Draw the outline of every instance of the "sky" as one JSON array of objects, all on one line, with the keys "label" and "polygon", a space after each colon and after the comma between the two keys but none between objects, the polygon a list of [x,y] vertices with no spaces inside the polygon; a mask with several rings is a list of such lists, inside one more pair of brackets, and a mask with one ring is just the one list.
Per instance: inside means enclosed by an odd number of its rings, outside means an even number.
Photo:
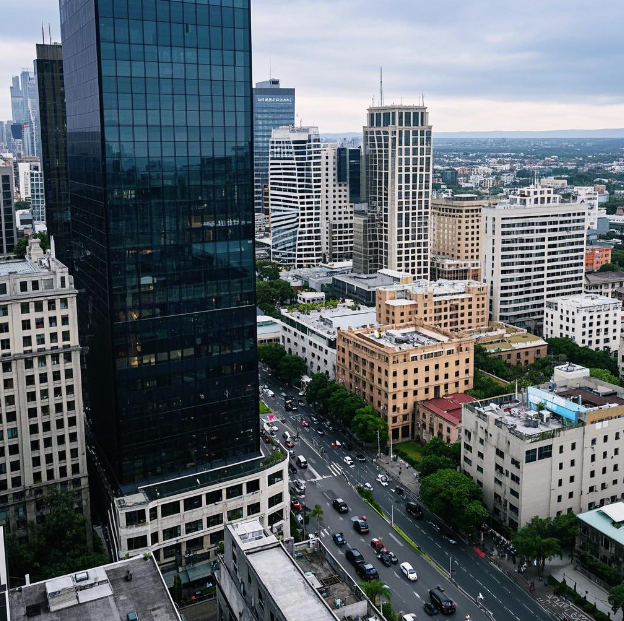
[{"label": "sky", "polygon": [[[384,0],[252,0],[254,81],[280,77],[282,85],[297,88],[297,115],[304,124],[318,125],[321,132],[360,132],[368,105],[379,100],[379,68],[383,65],[384,103],[416,103],[423,93],[435,131],[594,129],[624,127],[624,37],[620,34],[624,16],[624,3],[620,0],[489,0]],[[41,41],[41,22],[51,23],[52,40],[61,40],[57,0],[2,0],[2,19],[0,23],[0,119],[10,118],[10,80],[23,67],[32,67],[36,42]]]}]

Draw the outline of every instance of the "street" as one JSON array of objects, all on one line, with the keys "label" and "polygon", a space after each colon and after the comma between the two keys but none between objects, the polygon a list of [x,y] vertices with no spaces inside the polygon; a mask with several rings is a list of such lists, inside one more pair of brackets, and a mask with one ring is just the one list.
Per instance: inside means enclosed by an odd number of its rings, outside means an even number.
[{"label": "street", "polygon": [[[454,544],[434,528],[434,517],[424,509],[424,519],[416,520],[405,512],[405,501],[395,493],[392,479],[386,488],[375,480],[382,469],[375,462],[374,455],[366,454],[366,462],[355,461],[356,451],[332,448],[332,441],[345,442],[344,436],[338,432],[325,429],[325,436],[317,433],[318,426],[310,421],[311,408],[307,405],[298,407],[297,412],[285,412],[283,391],[296,401],[301,399],[293,389],[286,389],[261,368],[261,385],[268,385],[275,394],[272,398],[261,392],[262,399],[286,424],[278,423],[279,431],[275,437],[283,444],[282,433],[285,429],[300,435],[294,449],[295,455],[304,455],[309,463],[308,469],[300,469],[291,479],[302,479],[306,485],[304,504],[310,509],[319,503],[324,512],[320,533],[323,541],[355,579],[360,580],[344,557],[345,547],[337,547],[331,539],[332,532],[343,531],[348,547],[355,547],[377,568],[381,579],[392,591],[392,604],[395,610],[424,617],[423,604],[429,601],[428,589],[441,585],[457,605],[457,613],[463,618],[467,613],[474,619],[484,619],[488,616],[474,603],[477,598],[496,620],[513,619],[520,621],[549,618],[532,598],[460,541]],[[416,553],[391,526],[361,499],[354,487],[364,483],[372,484],[375,499],[390,518],[426,553],[437,562],[437,567]],[[410,582],[400,573],[399,564],[386,568],[376,557],[369,541],[374,537],[381,538],[386,547],[397,555],[400,563],[408,561],[418,573],[417,582]],[[350,517],[365,514],[370,526],[370,534],[361,536],[352,529]],[[340,497],[349,505],[349,512],[341,516],[331,505],[332,499]],[[350,468],[343,460],[348,454],[355,460]],[[318,530],[315,521],[311,517],[308,532]],[[449,569],[453,570],[453,579],[461,589],[447,579]],[[311,427],[302,427],[300,420],[303,416]]]}]

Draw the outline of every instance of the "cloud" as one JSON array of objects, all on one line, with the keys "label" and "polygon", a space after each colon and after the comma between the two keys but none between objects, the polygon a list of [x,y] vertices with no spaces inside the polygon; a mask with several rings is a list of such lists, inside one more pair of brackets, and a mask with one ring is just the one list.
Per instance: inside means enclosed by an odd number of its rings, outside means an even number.
[{"label": "cloud", "polygon": [[[424,92],[435,129],[442,131],[503,129],[545,129],[623,127],[624,84],[619,75],[624,64],[624,41],[618,29],[624,21],[624,4],[619,0],[603,0],[589,4],[584,0],[525,0],[520,3],[507,0],[438,0],[429,3],[399,0],[252,0],[254,80],[267,79],[271,63],[273,75],[297,90],[297,111],[304,123],[317,123],[322,131],[359,131],[373,96],[377,101],[379,68],[383,64],[385,101],[415,102]],[[58,39],[58,0],[6,0],[0,25],[0,119],[10,116],[9,79],[23,67],[31,67],[42,23],[51,22],[53,38]]]}]

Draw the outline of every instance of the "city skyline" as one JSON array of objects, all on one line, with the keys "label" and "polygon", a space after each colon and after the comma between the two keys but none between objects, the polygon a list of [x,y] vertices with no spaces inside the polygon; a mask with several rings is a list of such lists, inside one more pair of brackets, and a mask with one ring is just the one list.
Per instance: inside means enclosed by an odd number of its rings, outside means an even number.
[{"label": "city skyline", "polygon": [[[624,16],[624,7],[611,0],[594,8],[593,19],[600,24],[600,36],[589,46],[578,45],[578,36],[584,31],[586,15],[581,3],[568,3],[563,14],[554,2],[542,3],[531,2],[507,8],[486,0],[477,7],[450,0],[425,8],[402,3],[391,8],[347,0],[317,3],[313,14],[299,2],[268,0],[253,5],[254,82],[275,77],[298,91],[297,114],[304,124],[319,126],[321,133],[360,131],[373,96],[379,101],[379,65],[384,65],[385,103],[416,103],[423,92],[437,131],[532,130],[622,128],[624,115],[624,90],[609,68],[620,64],[624,52],[624,44],[618,39],[617,26]],[[0,75],[0,119],[10,119],[9,80],[23,68],[32,68],[36,43],[41,42],[41,21],[48,43],[50,29],[52,41],[61,41],[57,3],[46,0],[27,0],[18,6],[4,6],[5,18],[0,25],[0,51],[4,60]]]}]

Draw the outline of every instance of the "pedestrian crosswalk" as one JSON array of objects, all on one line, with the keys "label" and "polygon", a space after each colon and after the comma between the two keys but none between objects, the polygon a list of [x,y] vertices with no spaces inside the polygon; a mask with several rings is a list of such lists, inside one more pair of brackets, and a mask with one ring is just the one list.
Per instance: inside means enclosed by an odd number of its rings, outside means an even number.
[{"label": "pedestrian crosswalk", "polygon": [[329,469],[334,476],[340,476],[342,473],[342,469],[339,465],[334,462],[331,462],[327,464],[327,465]]}]

